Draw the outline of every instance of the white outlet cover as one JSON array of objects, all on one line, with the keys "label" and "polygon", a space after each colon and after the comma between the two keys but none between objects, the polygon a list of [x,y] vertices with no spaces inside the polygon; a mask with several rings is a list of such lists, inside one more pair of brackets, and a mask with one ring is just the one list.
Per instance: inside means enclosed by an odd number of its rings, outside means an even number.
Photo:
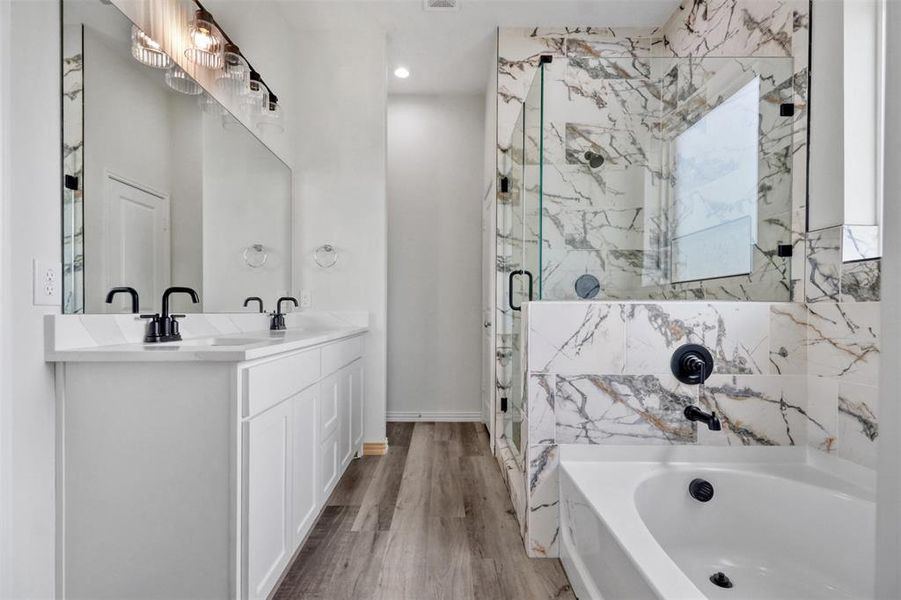
[{"label": "white outlet cover", "polygon": [[312,304],[311,292],[307,291],[301,291],[299,300],[301,308],[310,308]]},{"label": "white outlet cover", "polygon": [[33,262],[33,304],[37,306],[61,306],[61,289],[62,285],[61,268],[60,263],[51,261],[43,261],[36,258]]}]

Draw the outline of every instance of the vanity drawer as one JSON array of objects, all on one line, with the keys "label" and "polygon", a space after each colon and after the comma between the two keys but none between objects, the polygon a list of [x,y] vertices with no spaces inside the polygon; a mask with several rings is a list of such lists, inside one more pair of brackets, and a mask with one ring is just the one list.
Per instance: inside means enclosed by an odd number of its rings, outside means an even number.
[{"label": "vanity drawer", "polygon": [[322,373],[326,375],[334,372],[363,355],[363,336],[358,336],[328,345],[322,348]]},{"label": "vanity drawer", "polygon": [[321,371],[321,351],[317,348],[246,369],[244,380],[243,417],[256,414],[304,389],[319,380]]}]

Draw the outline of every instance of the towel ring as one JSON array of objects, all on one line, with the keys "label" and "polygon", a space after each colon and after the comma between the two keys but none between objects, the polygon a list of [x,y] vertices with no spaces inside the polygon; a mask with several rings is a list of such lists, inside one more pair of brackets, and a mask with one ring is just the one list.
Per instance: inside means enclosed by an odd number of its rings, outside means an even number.
[{"label": "towel ring", "polygon": [[333,267],[338,261],[338,253],[334,246],[330,244],[325,244],[315,249],[314,254],[314,260],[319,267],[326,269]]},{"label": "towel ring", "polygon": [[243,252],[243,260],[250,268],[259,268],[265,265],[269,257],[269,253],[267,252],[262,244],[253,244],[253,245],[246,247]]}]

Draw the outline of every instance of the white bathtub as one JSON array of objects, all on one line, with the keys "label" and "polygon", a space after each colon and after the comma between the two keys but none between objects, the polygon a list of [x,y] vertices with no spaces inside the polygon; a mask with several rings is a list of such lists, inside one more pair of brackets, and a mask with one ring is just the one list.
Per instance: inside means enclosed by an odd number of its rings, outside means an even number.
[{"label": "white bathtub", "polygon": [[[580,600],[596,599],[683,598],[801,599],[873,597],[875,510],[873,494],[859,479],[852,483],[805,464],[802,452],[787,449],[687,448],[666,451],[658,448],[638,448],[568,452],[563,447],[560,466],[561,558]],[[687,489],[694,478],[703,478],[714,486],[714,497],[706,503],[693,499]],[[709,579],[717,571],[727,574],[734,586],[730,589],[718,588]]]}]

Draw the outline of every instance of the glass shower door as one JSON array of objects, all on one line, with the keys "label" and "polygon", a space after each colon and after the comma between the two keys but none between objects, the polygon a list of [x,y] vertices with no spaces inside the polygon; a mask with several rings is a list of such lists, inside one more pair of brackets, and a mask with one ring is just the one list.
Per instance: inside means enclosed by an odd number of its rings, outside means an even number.
[{"label": "glass shower door", "polygon": [[510,148],[511,164],[509,183],[509,248],[510,268],[507,280],[507,306],[509,313],[510,351],[510,373],[507,408],[505,416],[505,435],[515,456],[519,461],[523,450],[526,362],[525,334],[523,330],[522,303],[541,299],[541,165],[543,145],[542,138],[542,112],[544,64],[541,64],[532,83],[518,118]]}]

